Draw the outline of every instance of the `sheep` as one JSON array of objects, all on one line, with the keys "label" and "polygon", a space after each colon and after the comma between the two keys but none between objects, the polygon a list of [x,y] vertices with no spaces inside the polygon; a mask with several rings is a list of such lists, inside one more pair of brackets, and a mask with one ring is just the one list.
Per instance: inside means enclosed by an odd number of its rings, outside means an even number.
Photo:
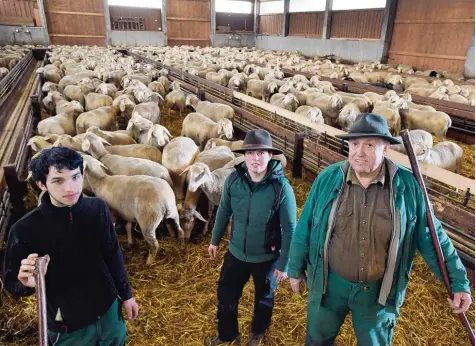
[{"label": "sheep", "polygon": [[453,94],[449,96],[449,101],[454,102],[470,105],[471,103],[467,98],[459,94]]},{"label": "sheep", "polygon": [[221,119],[217,122],[215,122],[207,117],[199,113],[190,113],[184,119],[182,127],[181,136],[185,136],[190,138],[203,150],[207,141],[211,138],[220,138],[222,135],[229,139],[233,138],[233,125],[231,121],[225,118]]},{"label": "sheep", "polygon": [[131,85],[131,84],[134,85],[133,81],[138,81],[142,83],[144,86],[149,85],[152,81],[150,77],[140,74],[137,74],[133,75],[126,75],[122,78],[121,83],[124,89]]},{"label": "sheep", "polygon": [[181,116],[186,106],[186,98],[184,93],[180,88],[180,83],[176,81],[174,81],[171,85],[173,89],[172,91],[167,94],[165,99],[168,110],[172,109],[178,111],[179,111],[180,116]]},{"label": "sheep", "polygon": [[341,96],[337,94],[331,96],[320,93],[314,92],[307,95],[306,102],[307,105],[312,106],[319,108],[322,112],[326,123],[330,125],[338,116],[340,112],[344,105],[343,101]]},{"label": "sheep", "polygon": [[118,90],[118,88],[112,83],[102,83],[96,88],[95,92],[99,94],[111,96],[109,97],[113,98],[115,97],[115,94]]},{"label": "sheep", "polygon": [[76,121],[76,130],[77,134],[81,134],[86,132],[89,127],[96,126],[102,130],[116,131],[117,127],[116,120],[116,112],[114,107],[99,107],[99,108],[80,114]]},{"label": "sheep", "polygon": [[180,175],[185,168],[192,164],[199,152],[198,146],[194,143],[192,139],[185,137],[176,137],[169,142],[164,148],[162,154],[162,165],[168,169],[173,183],[173,188],[177,201],[183,201],[185,196],[184,197],[185,175]]},{"label": "sheep", "polygon": [[116,110],[116,112],[119,112],[119,116],[128,121],[131,119],[133,110],[136,105],[132,96],[126,94],[118,96],[114,99],[112,105]]},{"label": "sheep", "polygon": [[132,114],[133,115],[137,114],[141,116],[146,119],[150,120],[153,124],[159,124],[160,122],[160,109],[158,105],[154,102],[149,102],[145,103],[137,104],[134,108]]},{"label": "sheep", "polygon": [[64,89],[63,93],[67,100],[70,101],[78,101],[84,108],[85,104],[85,95],[89,92],[88,88],[83,85],[84,86],[74,85],[69,85],[64,88]]},{"label": "sheep", "polygon": [[96,94],[98,93],[88,93],[85,97],[85,110],[87,111],[91,111],[101,107],[111,106],[113,102],[113,100],[110,96],[106,95]]},{"label": "sheep", "polygon": [[155,147],[161,150],[168,144],[173,137],[167,128],[159,124],[153,124],[149,129],[147,135],[147,140],[145,144],[147,144]]},{"label": "sheep", "polygon": [[402,122],[400,114],[397,108],[391,104],[383,101],[379,101],[374,107],[372,113],[382,116],[387,122],[390,133],[394,136],[398,136],[401,130],[402,126]]},{"label": "sheep", "polygon": [[162,84],[164,88],[166,95],[169,92],[170,88],[170,82],[167,77],[163,76],[160,76],[157,81],[158,82]]},{"label": "sheep", "polygon": [[41,136],[34,136],[29,139],[27,146],[30,146],[34,154],[35,154],[39,152],[44,149],[48,149],[52,147],[53,145],[46,140]]},{"label": "sheep", "polygon": [[55,113],[56,105],[57,102],[62,101],[66,101],[62,93],[57,91],[53,91],[53,92],[48,93],[48,95],[43,98],[42,101],[44,107],[47,112],[51,115]]},{"label": "sheep", "polygon": [[62,135],[54,142],[53,146],[56,147],[66,147],[73,150],[78,151],[82,151],[81,144],[82,144],[82,140],[78,137],[73,137],[69,135]]},{"label": "sheep", "polygon": [[243,78],[245,77],[241,75],[235,75],[231,77],[228,82],[228,88],[239,91],[241,91],[245,90],[245,86],[247,82],[247,79]]},{"label": "sheep", "polygon": [[126,130],[126,134],[132,138],[134,138],[138,143],[143,144],[148,144],[149,136],[148,132],[154,124],[149,120],[144,118],[138,114],[134,114],[129,121]]},{"label": "sheep", "polygon": [[102,131],[99,127],[95,126],[92,126],[87,129],[86,133],[93,133],[100,137],[104,139],[112,145],[124,145],[137,144],[137,142],[131,137],[125,134],[119,132],[111,131]]},{"label": "sheep", "polygon": [[269,102],[270,97],[274,94],[278,92],[279,88],[275,81],[264,81],[260,80],[250,79],[247,84],[246,94],[253,97],[257,98],[261,98],[264,102]]},{"label": "sheep", "polygon": [[[184,232],[186,241],[188,240],[193,229],[197,218],[204,222],[201,234],[207,233],[208,225],[208,221],[196,210],[201,196],[201,190],[191,191],[187,189],[183,206],[179,208],[180,220],[180,224]],[[212,170],[220,168],[229,162],[234,160],[235,158],[229,147],[224,146],[219,146],[207,151],[202,152],[197,155],[193,163],[204,163]],[[187,166],[180,175],[187,174],[186,182],[190,182],[190,178]],[[208,204],[206,210],[209,217],[211,213],[211,211]]]},{"label": "sheep", "polygon": [[296,114],[297,115],[309,118],[311,122],[313,122],[319,124],[324,124],[324,118],[321,110],[317,107],[314,107],[305,105],[297,108],[295,112]]},{"label": "sheep", "polygon": [[57,84],[50,82],[45,82],[42,87],[42,92],[47,94],[54,91],[58,91],[58,84]]},{"label": "sheep", "polygon": [[353,123],[358,115],[361,113],[357,105],[353,103],[348,103],[343,107],[338,116],[337,121],[341,129],[347,132],[348,132],[350,127]]},{"label": "sheep", "polygon": [[415,109],[401,109],[400,112],[401,113],[404,127],[410,130],[415,129],[421,129],[434,134],[438,139],[440,141],[444,140],[448,129],[452,123],[451,119],[446,113],[437,111],[422,111]]},{"label": "sheep", "polygon": [[293,112],[299,107],[299,102],[295,95],[290,93],[285,95],[280,93],[278,93],[273,95],[270,99],[270,103],[274,105],[290,111]]},{"label": "sheep", "polygon": [[446,94],[448,93],[448,88],[443,86],[441,86],[435,91],[431,93],[428,97],[437,99],[449,101],[450,97]]},{"label": "sheep", "polygon": [[102,80],[107,83],[113,83],[116,87],[120,87],[121,86],[121,82],[125,74],[124,71],[120,70],[114,70],[112,71],[108,71],[102,75]]},{"label": "sheep", "polygon": [[233,108],[227,105],[219,103],[214,103],[206,101],[201,101],[194,95],[187,95],[186,100],[186,105],[188,106],[190,105],[196,112],[201,114],[216,122],[223,118],[226,118],[233,121],[234,116],[234,112]]},{"label": "sheep", "polygon": [[42,136],[49,134],[54,134],[61,135],[66,134],[74,136],[76,134],[75,127],[75,113],[60,113],[55,116],[50,117],[40,121],[37,126],[37,133]]},{"label": "sheep", "polygon": [[235,141],[231,141],[215,138],[213,138],[208,140],[205,146],[204,151],[212,149],[218,146],[226,146],[230,148],[232,150],[241,149],[243,144],[243,140]]},{"label": "sheep", "polygon": [[162,162],[162,154],[160,150],[156,147],[144,144],[132,144],[128,145],[117,145],[105,146],[106,151],[110,154],[123,156],[126,157],[131,157],[145,159],[155,162],[160,163]]},{"label": "sheep", "polygon": [[146,159],[116,155],[108,153],[101,138],[92,133],[88,133],[82,143],[81,147],[83,152],[88,152],[96,159],[100,161],[106,166],[112,175],[125,175],[129,176],[138,175],[144,175],[164,179],[172,187],[172,182],[168,169],[156,162]]},{"label": "sheep", "polygon": [[1,80],[7,76],[9,72],[9,69],[8,69],[4,67],[0,67],[0,80]]},{"label": "sheep", "polygon": [[166,91],[163,84],[157,81],[152,81],[148,86],[148,87],[152,92],[156,92],[160,94],[163,98],[166,96]]},{"label": "sheep", "polygon": [[[432,135],[428,132],[423,130],[412,130],[408,132],[411,139],[412,145],[417,156],[425,153],[425,152],[433,147],[433,139]],[[406,154],[406,150],[404,144],[394,144],[396,145],[391,145],[390,149],[397,151],[401,153]]]},{"label": "sheep", "polygon": [[58,84],[61,80],[64,77],[58,72],[60,71],[50,69],[46,69],[43,67],[41,67],[36,70],[37,75],[38,74],[43,73],[44,77],[45,80],[53,83]]},{"label": "sheep", "polygon": [[425,162],[450,171],[458,174],[461,172],[463,151],[461,147],[456,144],[452,142],[442,142],[438,143],[421,156],[417,157],[419,161]]},{"label": "sheep", "polygon": [[56,114],[66,113],[68,114],[72,114],[76,117],[83,112],[84,112],[84,109],[82,105],[77,101],[71,101],[69,102],[65,100],[60,100],[56,103],[56,107],[55,110]]},{"label": "sheep", "polygon": [[226,76],[220,73],[214,72],[207,72],[204,78],[215,83],[223,86],[227,86],[227,81],[228,83]]},{"label": "sheep", "polygon": [[372,101],[365,95],[361,94],[349,93],[341,92],[337,92],[342,98],[344,104],[351,103],[353,103],[358,106],[361,113],[363,113],[368,112],[372,104]]},{"label": "sheep", "polygon": [[154,261],[159,247],[156,237],[156,229],[164,218],[171,237],[177,235],[179,240],[183,242],[184,234],[180,227],[178,211],[175,202],[174,193],[168,184],[163,180],[158,178],[145,176],[125,176],[121,175],[109,176],[103,171],[104,165],[88,155],[84,155],[86,177],[96,196],[104,200],[108,206],[122,218],[129,222],[126,226],[128,243],[132,244],[132,222],[137,222],[149,247],[149,251],[146,263],[151,265]]}]

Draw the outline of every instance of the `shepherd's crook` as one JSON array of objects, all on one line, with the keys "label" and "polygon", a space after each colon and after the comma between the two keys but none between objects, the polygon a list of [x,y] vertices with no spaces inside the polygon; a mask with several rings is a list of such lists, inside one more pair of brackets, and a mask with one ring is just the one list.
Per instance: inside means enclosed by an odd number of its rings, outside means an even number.
[{"label": "shepherd's crook", "polygon": [[36,285],[37,307],[38,318],[39,338],[39,346],[48,346],[47,322],[46,301],[45,276],[46,265],[48,261],[48,255],[43,257],[38,257],[36,261],[35,275]]},{"label": "shepherd's crook", "polygon": [[[402,138],[411,166],[413,173],[417,180],[421,188],[424,198],[426,210],[427,221],[432,241],[437,257],[438,265],[443,278],[444,283],[448,292],[449,297],[453,300],[453,294],[451,289],[449,276],[437,234],[436,229],[430,208],[430,204],[428,195],[418,162],[415,155],[408,130],[403,130],[400,134]],[[460,312],[458,315],[462,323],[468,334],[472,346],[475,346],[475,337],[471,326],[465,314]]]}]

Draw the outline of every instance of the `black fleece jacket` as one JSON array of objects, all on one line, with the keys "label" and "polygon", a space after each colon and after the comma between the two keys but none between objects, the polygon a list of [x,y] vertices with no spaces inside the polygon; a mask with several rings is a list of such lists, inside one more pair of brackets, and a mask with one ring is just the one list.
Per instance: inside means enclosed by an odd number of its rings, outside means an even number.
[{"label": "black fleece jacket", "polygon": [[[12,226],[8,239],[4,265],[5,280],[5,289],[13,295],[22,296],[33,294],[36,290],[24,286],[17,278],[21,260],[36,252],[39,256],[50,255],[50,260],[45,278],[47,301],[48,329],[57,332],[69,332],[83,328],[96,321],[104,315],[117,296],[126,301],[132,297],[131,288],[118,242],[109,211],[104,201],[98,198],[81,197],[74,206],[58,208],[52,205],[47,192],[41,200],[41,205],[33,210]],[[63,321],[55,321],[59,308]]]}]

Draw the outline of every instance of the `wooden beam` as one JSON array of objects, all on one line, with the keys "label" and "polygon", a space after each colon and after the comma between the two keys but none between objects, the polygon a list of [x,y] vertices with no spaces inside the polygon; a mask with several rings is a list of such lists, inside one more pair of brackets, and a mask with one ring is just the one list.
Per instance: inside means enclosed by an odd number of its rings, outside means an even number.
[{"label": "wooden beam", "polygon": [[104,16],[104,13],[100,13],[84,12],[63,11],[46,11],[47,14],[59,14],[72,15],[91,16]]},{"label": "wooden beam", "polygon": [[290,4],[290,0],[284,0],[284,7],[282,19],[283,24],[282,27],[282,36],[286,37],[289,33],[290,17],[289,8]]},{"label": "wooden beam", "polygon": [[394,23],[397,24],[446,24],[467,23],[475,23],[475,18],[470,18],[472,19],[439,19],[433,20],[429,19],[427,20],[423,19],[419,20],[420,19],[410,20],[395,20]]},{"label": "wooden beam", "polygon": [[19,26],[34,26],[34,21],[32,16],[31,18],[25,17],[20,17],[4,16],[0,16],[0,24],[6,25]]},{"label": "wooden beam", "polygon": [[391,50],[393,51],[389,51],[389,54],[398,55],[402,55],[418,57],[431,58],[438,59],[457,60],[466,61],[466,56],[462,56],[442,55],[432,54],[413,52],[407,52],[395,51]]},{"label": "wooden beam", "polygon": [[104,35],[82,35],[64,34],[51,34],[48,36],[53,37],[66,37],[83,38],[106,38],[106,36]]},{"label": "wooden beam", "polygon": [[382,62],[387,63],[388,59],[388,52],[390,48],[394,25],[397,7],[397,0],[387,0],[381,29],[380,42],[384,44],[381,60]]},{"label": "wooden beam", "polygon": [[167,20],[176,21],[193,21],[206,22],[210,22],[210,20],[202,18],[194,18],[176,17],[167,17]]},{"label": "wooden beam", "polygon": [[326,0],[326,6],[325,11],[323,24],[322,39],[330,39],[331,35],[331,28],[332,14],[332,10],[333,0]]},{"label": "wooden beam", "polygon": [[362,41],[380,41],[380,39],[366,38],[354,38],[348,37],[342,38],[336,37],[332,37],[331,40],[345,40]]},{"label": "wooden beam", "polygon": [[260,6],[260,2],[259,0],[255,0],[254,3],[254,34],[257,35],[259,34],[259,18]]},{"label": "wooden beam", "polygon": [[209,38],[190,38],[174,37],[170,37],[167,39],[172,40],[189,41],[209,41]]},{"label": "wooden beam", "polygon": [[216,17],[215,4],[215,0],[210,0],[210,32],[212,35],[216,34]]}]

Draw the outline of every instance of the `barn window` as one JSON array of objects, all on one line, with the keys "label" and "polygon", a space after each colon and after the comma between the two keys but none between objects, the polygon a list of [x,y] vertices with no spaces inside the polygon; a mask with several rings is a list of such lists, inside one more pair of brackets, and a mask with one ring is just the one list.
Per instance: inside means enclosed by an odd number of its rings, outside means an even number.
[{"label": "barn window", "polygon": [[248,14],[252,13],[253,9],[253,3],[248,1],[243,1],[221,0],[216,0],[215,3],[215,12],[230,13],[237,13]]},{"label": "barn window", "polygon": [[284,11],[284,0],[280,0],[282,1],[264,1],[260,2],[260,15],[269,14],[274,14],[283,13]]},{"label": "barn window", "polygon": [[152,8],[156,8],[161,9],[162,5],[162,0],[136,0],[132,1],[128,0],[108,0],[108,5],[115,6],[126,6],[131,7]]},{"label": "barn window", "polygon": [[311,1],[307,0],[290,0],[290,3],[289,12],[293,13],[298,12],[312,12],[325,11],[326,1],[327,0],[315,0]]},{"label": "barn window", "polygon": [[349,10],[358,9],[381,8],[385,8],[386,6],[386,0],[362,0],[358,1],[338,0],[334,0],[333,3],[332,10]]}]

